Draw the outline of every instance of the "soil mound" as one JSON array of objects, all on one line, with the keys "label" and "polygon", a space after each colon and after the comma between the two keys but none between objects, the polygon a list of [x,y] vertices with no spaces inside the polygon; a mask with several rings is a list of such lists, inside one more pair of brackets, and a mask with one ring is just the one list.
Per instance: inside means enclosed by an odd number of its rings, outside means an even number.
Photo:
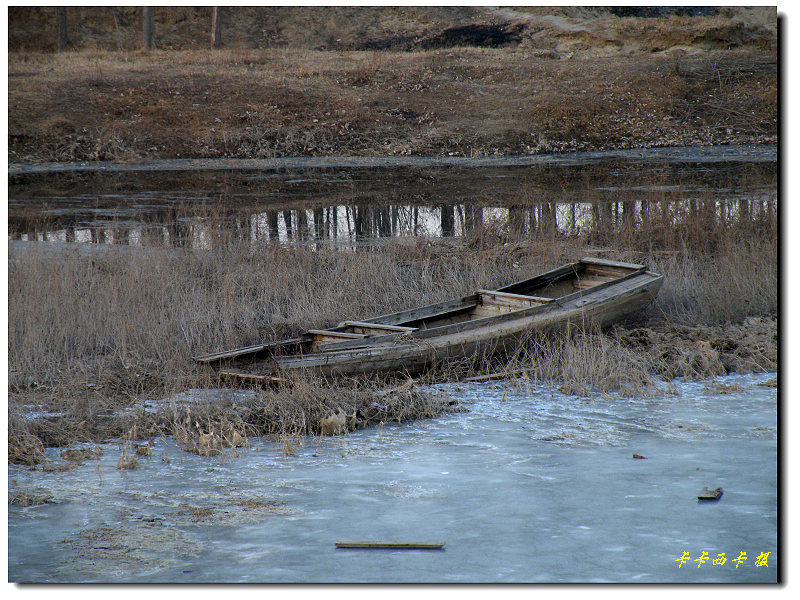
[{"label": "soil mound", "polygon": [[522,24],[469,24],[469,25],[449,27],[440,32],[423,37],[413,36],[404,36],[369,40],[356,44],[352,49],[359,50],[388,50],[403,51],[432,50],[459,47],[473,47],[496,48],[514,45],[518,45],[522,40],[522,34],[525,28]]},{"label": "soil mound", "polygon": [[613,6],[608,8],[609,12],[615,16],[623,18],[635,17],[636,18],[656,18],[670,16],[692,17],[705,16],[712,16],[718,14],[718,8],[711,6],[692,6],[682,7],[676,6],[672,7],[666,6]]},{"label": "soil mound", "polygon": [[446,48],[461,46],[486,47],[497,48],[505,45],[518,44],[521,40],[522,25],[492,25],[473,24],[465,26],[448,28],[440,33],[419,41],[417,45],[419,49],[426,50]]}]

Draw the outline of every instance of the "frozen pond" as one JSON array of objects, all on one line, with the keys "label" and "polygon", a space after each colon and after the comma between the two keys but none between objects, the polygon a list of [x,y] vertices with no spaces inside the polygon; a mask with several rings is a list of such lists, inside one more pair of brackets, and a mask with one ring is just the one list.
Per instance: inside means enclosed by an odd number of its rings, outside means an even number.
[{"label": "frozen pond", "polygon": [[[121,446],[105,445],[103,455],[71,472],[52,474],[9,466],[9,489],[52,497],[51,503],[25,507],[9,504],[9,580],[13,582],[775,582],[778,576],[777,507],[777,390],[763,385],[773,374],[724,377],[712,382],[676,383],[677,394],[645,399],[593,394],[586,398],[564,395],[551,386],[499,382],[439,386],[470,410],[435,419],[368,429],[344,436],[295,440],[294,455],[284,456],[282,443],[255,440],[239,452],[211,458],[184,453],[172,439],[156,439],[152,457],[140,457],[138,470],[118,471]],[[336,550],[335,541],[350,540],[443,541],[445,550]],[[725,489],[719,502],[701,503],[695,498],[704,486]],[[61,462],[58,450],[48,450],[54,463]],[[725,565],[711,562],[724,552]],[[747,558],[737,566],[735,560],[743,551]],[[678,567],[684,551],[691,557]],[[707,551],[708,562],[696,562]]]}]

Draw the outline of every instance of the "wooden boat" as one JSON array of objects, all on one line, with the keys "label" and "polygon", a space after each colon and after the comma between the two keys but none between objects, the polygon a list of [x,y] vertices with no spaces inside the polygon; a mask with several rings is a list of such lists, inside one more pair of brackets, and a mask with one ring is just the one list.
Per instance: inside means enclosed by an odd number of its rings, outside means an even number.
[{"label": "wooden boat", "polygon": [[595,258],[583,258],[537,276],[493,290],[478,290],[470,295],[444,302],[359,321],[345,321],[332,328],[320,330],[312,329],[295,338],[196,357],[196,361],[216,366],[221,376],[256,383],[277,382],[285,372],[306,369],[325,375],[350,375],[386,371],[417,373],[436,363],[471,355],[477,352],[496,352],[513,350],[530,331],[564,327],[606,327],[628,315],[644,308],[654,300],[663,281],[663,276],[648,271],[644,265],[617,262]]}]

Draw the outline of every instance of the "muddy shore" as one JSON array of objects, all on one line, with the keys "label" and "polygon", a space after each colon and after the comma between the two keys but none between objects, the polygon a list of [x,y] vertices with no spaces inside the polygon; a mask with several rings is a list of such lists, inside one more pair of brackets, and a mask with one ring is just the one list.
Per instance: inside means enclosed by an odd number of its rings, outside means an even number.
[{"label": "muddy shore", "polygon": [[741,145],[613,150],[598,152],[575,152],[552,154],[495,156],[487,157],[431,156],[343,156],[309,157],[300,156],[265,159],[176,159],[146,160],[127,162],[103,161],[21,163],[8,164],[8,175],[24,175],[42,173],[72,172],[170,171],[228,170],[269,170],[293,168],[321,168],[442,167],[566,166],[590,164],[595,161],[624,160],[659,163],[689,161],[698,163],[743,160],[750,162],[773,162],[777,160],[777,147],[774,143],[753,145]]}]

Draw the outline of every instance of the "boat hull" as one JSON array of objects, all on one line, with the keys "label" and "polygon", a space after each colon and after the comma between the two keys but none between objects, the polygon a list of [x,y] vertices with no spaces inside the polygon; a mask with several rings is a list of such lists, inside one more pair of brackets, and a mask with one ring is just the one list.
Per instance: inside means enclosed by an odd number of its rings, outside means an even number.
[{"label": "boat hull", "polygon": [[647,272],[638,276],[606,289],[602,297],[593,299],[588,295],[526,311],[472,321],[464,326],[452,326],[428,330],[417,335],[399,336],[392,340],[349,350],[273,357],[271,361],[276,372],[304,369],[331,376],[340,376],[392,371],[413,374],[418,373],[436,364],[471,357],[477,354],[512,353],[531,332],[562,330],[590,330],[594,328],[605,328],[633,313],[640,311],[653,302],[663,281],[661,276]]},{"label": "boat hull", "polygon": [[251,383],[275,383],[285,381],[284,374],[305,370],[328,376],[350,376],[370,373],[393,372],[418,373],[436,364],[483,355],[507,354],[515,351],[526,337],[536,332],[604,328],[644,308],[654,301],[663,282],[663,276],[648,271],[641,265],[586,258],[531,278],[494,290],[479,290],[474,294],[445,302],[373,318],[366,321],[345,321],[336,327],[324,330],[309,330],[299,338],[242,348],[195,358],[200,362],[218,365],[220,375]]}]

